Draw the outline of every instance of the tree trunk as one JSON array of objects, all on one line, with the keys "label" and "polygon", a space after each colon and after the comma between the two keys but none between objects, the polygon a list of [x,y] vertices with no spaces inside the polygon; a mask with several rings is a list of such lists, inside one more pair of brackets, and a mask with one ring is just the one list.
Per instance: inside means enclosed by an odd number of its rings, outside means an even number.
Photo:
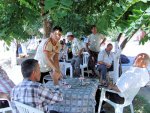
[{"label": "tree trunk", "polygon": [[50,36],[51,26],[51,22],[50,19],[49,21],[47,17],[48,11],[45,11],[44,8],[45,4],[44,6],[44,0],[40,0],[41,12],[41,13],[43,20],[43,29],[44,31],[43,38],[48,38]]},{"label": "tree trunk", "polygon": [[17,55],[16,57],[17,44],[16,40],[13,40],[11,43],[10,47],[10,51],[11,61],[11,67],[15,66],[17,63]]},{"label": "tree trunk", "polygon": [[131,34],[131,38],[129,38],[129,37],[124,39],[124,40],[121,44],[119,48],[119,43],[118,45],[121,35],[123,34],[120,33],[118,37],[116,42],[115,43],[115,48],[114,61],[114,82],[115,84],[119,77],[119,70],[121,69],[122,71],[122,66],[120,69],[119,66],[119,62],[121,51],[123,50],[127,43],[133,36],[140,28],[140,26],[137,30],[136,28],[135,31]]},{"label": "tree trunk", "polygon": [[51,23],[48,19],[44,19],[43,25],[44,31],[44,37],[48,38],[50,35],[51,27]]}]

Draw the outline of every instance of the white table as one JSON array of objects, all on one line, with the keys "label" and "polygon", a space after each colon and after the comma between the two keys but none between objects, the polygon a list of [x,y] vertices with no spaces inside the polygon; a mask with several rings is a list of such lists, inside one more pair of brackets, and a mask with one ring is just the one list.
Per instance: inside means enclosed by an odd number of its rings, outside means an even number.
[{"label": "white table", "polygon": [[[71,85],[71,88],[67,88],[63,87],[63,85],[60,86],[60,90],[62,91],[63,97],[63,101],[61,102],[59,102],[49,106],[49,109],[52,109],[62,113],[95,113],[95,108],[96,102],[95,98],[96,92],[98,88],[98,85],[99,81],[95,79],[87,79],[84,81],[88,83],[84,85],[81,85],[79,78],[68,78],[64,80]],[[51,88],[53,84],[51,81],[50,81],[45,84],[46,86]]]}]

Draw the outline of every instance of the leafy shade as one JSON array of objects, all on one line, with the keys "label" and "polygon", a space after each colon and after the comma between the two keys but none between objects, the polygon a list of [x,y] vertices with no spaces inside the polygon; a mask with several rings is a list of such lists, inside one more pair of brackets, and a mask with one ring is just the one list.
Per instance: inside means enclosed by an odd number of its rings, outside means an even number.
[{"label": "leafy shade", "polygon": [[0,33],[0,38],[6,40],[10,41],[14,38],[19,39],[27,39],[31,35],[37,35],[39,28],[43,27],[43,23],[46,23],[46,21],[50,21],[52,26],[58,25],[62,27],[64,32],[72,31],[78,37],[82,35],[90,35],[90,25],[96,24],[99,31],[100,32],[108,36],[114,40],[116,40],[117,36],[121,33],[125,33],[128,40],[140,29],[145,30],[146,36],[141,40],[142,44],[143,44],[150,39],[150,31],[149,33],[150,25],[150,20],[149,22],[150,14],[150,0],[38,0],[40,1],[34,0],[31,1],[27,0],[1,0],[0,5],[1,10],[0,11],[1,14],[0,21],[1,26],[0,27],[1,32]]},{"label": "leafy shade", "polygon": [[[17,0],[19,1],[13,0],[1,0],[0,5],[0,14],[1,14],[0,18],[0,22],[1,26],[0,27],[0,31],[3,31],[0,34],[0,39],[4,39],[7,42],[9,42],[15,38],[18,40],[22,39],[26,39],[29,38],[30,35],[33,35],[33,32],[29,32],[29,29],[33,29],[30,31],[32,31],[36,28],[31,26],[33,26],[38,24],[41,22],[38,20],[39,16],[39,12],[38,14],[39,9],[37,9],[36,5],[37,4],[33,2],[30,4],[31,3],[24,1],[26,0]],[[36,31],[38,31],[37,28]]]}]

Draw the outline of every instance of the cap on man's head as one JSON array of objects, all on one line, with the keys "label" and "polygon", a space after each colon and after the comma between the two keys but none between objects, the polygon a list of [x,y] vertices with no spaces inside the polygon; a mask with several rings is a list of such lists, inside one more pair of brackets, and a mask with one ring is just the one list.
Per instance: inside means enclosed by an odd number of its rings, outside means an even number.
[{"label": "cap on man's head", "polygon": [[67,32],[66,37],[71,36],[73,36],[72,32]]}]

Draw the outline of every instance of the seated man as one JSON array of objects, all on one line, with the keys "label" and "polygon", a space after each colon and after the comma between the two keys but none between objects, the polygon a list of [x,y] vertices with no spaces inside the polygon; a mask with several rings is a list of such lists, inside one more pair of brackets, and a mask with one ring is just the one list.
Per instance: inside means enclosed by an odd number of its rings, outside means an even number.
[{"label": "seated man", "polygon": [[67,56],[68,52],[67,54],[68,50],[68,48],[64,42],[63,40],[60,40],[61,49],[60,50],[59,57],[59,61],[69,60],[68,59],[68,54]]},{"label": "seated man", "polygon": [[133,92],[128,92],[127,90],[130,89],[134,89],[131,91],[135,91],[133,90],[136,89],[139,91],[140,88],[145,86],[149,81],[150,77],[149,79],[149,74],[147,68],[148,65],[150,61],[150,59],[148,55],[144,53],[141,53],[140,55],[139,53],[135,59],[133,66],[134,67],[132,67],[127,71],[121,75],[121,76],[116,83],[116,85],[109,85],[109,88],[118,92],[127,92],[127,96],[128,95],[131,93]]},{"label": "seated man", "polygon": [[57,112],[52,112],[48,110],[48,106],[53,103],[58,102],[63,100],[62,94],[60,93],[59,89],[54,89],[56,90],[45,88],[42,84],[38,82],[40,79],[40,68],[37,60],[31,59],[27,59],[21,64],[21,68],[22,74],[24,78],[22,82],[18,85],[13,88],[11,94],[11,100],[14,101],[18,101],[25,104],[29,105],[33,107],[41,110],[45,112],[46,113],[55,113]]},{"label": "seated man", "polygon": [[98,67],[98,71],[101,73],[102,77],[102,85],[106,85],[106,73],[109,71],[113,71],[113,53],[111,51],[113,47],[114,46],[110,43],[109,43],[106,48],[107,49],[105,49],[98,54],[98,65],[99,63]]},{"label": "seated man", "polygon": [[[11,90],[15,85],[9,78],[7,75],[7,73],[3,70],[1,66],[0,67],[0,98],[6,99],[10,99],[9,95],[10,95]],[[5,100],[1,100],[0,103],[0,108],[10,107],[9,106],[9,105],[7,101]]]},{"label": "seated man", "polygon": [[121,97],[120,96],[114,93],[108,92],[106,92],[107,97],[112,101],[119,104],[123,104],[124,102],[124,98],[121,98],[123,97],[127,97],[127,98],[131,97],[132,99],[133,94],[137,94],[141,87],[143,87],[148,83],[150,79],[149,74],[147,68],[147,67],[149,63],[150,59],[148,55],[144,53],[140,53],[140,55],[139,53],[135,59],[133,66],[131,68],[121,75],[121,76],[117,81],[115,85],[111,84],[108,87],[109,89],[114,90],[118,92],[121,92]]},{"label": "seated man", "polygon": [[9,99],[9,95],[11,91],[11,90],[15,85],[9,78],[7,74],[2,68],[0,65],[0,98],[5,98]]},{"label": "seated man", "polygon": [[72,34],[72,32],[68,32],[66,36],[67,36],[69,42],[70,41],[73,43],[71,45],[73,57],[71,61],[71,64],[73,68],[74,74],[74,76],[79,77],[80,75],[80,64],[82,64],[82,53],[84,49],[84,46],[83,48],[79,40],[73,36],[75,35]]}]

